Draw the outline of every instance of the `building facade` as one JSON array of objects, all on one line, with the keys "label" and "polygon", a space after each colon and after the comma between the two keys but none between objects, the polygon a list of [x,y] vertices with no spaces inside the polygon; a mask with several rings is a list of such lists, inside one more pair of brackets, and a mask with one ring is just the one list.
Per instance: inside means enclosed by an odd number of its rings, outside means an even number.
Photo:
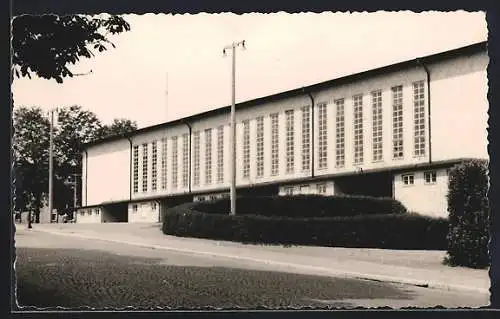
[{"label": "building facade", "polygon": [[[398,198],[410,211],[438,217],[447,216],[446,198],[449,168],[467,158],[487,158],[487,74],[488,56],[485,42],[420,58],[241,103],[236,106],[236,131],[237,189],[240,194],[323,194],[327,195],[350,194]],[[142,129],[125,136],[113,137],[86,145],[83,157],[82,178],[83,182],[82,207],[77,215],[77,222],[160,221],[163,210],[184,201],[204,200],[228,195],[230,180],[229,106],[178,120]]]}]

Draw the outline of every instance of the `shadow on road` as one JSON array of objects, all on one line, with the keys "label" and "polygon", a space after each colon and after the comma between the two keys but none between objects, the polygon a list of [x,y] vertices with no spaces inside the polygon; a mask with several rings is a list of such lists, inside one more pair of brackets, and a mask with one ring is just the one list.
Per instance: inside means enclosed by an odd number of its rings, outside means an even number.
[{"label": "shadow on road", "polygon": [[19,305],[24,306],[76,308],[86,306],[96,309],[133,307],[144,309],[153,309],[158,307],[180,309],[198,309],[202,308],[223,309],[256,309],[263,306],[269,309],[312,307],[316,308],[353,307],[352,303],[343,303],[343,299],[376,299],[409,300],[413,298],[412,293],[385,283],[266,271],[218,267],[208,267],[169,265],[158,259],[124,256],[98,251],[66,249],[17,248],[17,296]]}]

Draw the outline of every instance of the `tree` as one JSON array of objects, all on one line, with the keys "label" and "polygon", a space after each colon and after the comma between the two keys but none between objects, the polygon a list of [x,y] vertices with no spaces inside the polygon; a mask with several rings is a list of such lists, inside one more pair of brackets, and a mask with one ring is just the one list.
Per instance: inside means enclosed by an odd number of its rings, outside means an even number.
[{"label": "tree", "polygon": [[76,64],[81,57],[90,58],[94,56],[94,51],[103,52],[110,46],[116,46],[107,38],[108,34],[118,34],[130,30],[130,26],[121,16],[106,16],[92,17],[80,15],[70,15],[66,16],[46,15],[39,16],[31,15],[22,15],[15,18],[12,22],[12,63],[13,73],[18,77],[31,77],[32,72],[43,79],[55,79],[58,83],[62,83],[64,77],[71,77],[82,74],[75,74],[68,68],[68,64]]},{"label": "tree", "polygon": [[[82,145],[96,139],[102,130],[102,125],[100,121],[94,113],[86,110],[79,106],[64,107],[58,111],[57,126],[54,140],[55,148],[55,159],[54,163],[55,169],[54,187],[59,191],[55,192],[54,201],[54,207],[58,209],[65,208],[66,204],[73,202],[73,193],[70,186],[64,184],[64,182],[71,178],[72,174],[76,174],[80,173],[82,162]],[[77,190],[82,186],[79,184]]]},{"label": "tree", "polygon": [[121,135],[137,130],[137,125],[135,121],[133,121],[126,119],[114,119],[112,123],[109,125],[104,125],[98,135],[99,140],[100,139],[112,136]]},{"label": "tree", "polygon": [[[43,198],[48,186],[48,160],[49,134],[50,124],[40,108],[36,107],[22,107],[14,110],[14,128],[15,128],[13,145],[16,181],[16,188],[15,192],[16,196],[15,208],[19,211],[34,211],[35,215],[35,221],[39,222],[40,209],[43,204]],[[31,215],[27,218],[31,219]]]},{"label": "tree", "polygon": [[488,161],[484,160],[470,160],[457,165],[449,171],[449,191],[447,195],[449,214],[449,231],[447,236],[448,244],[448,252],[445,262],[451,265],[463,266],[477,268],[483,268],[488,266],[490,262],[488,251],[489,230],[490,226],[489,213],[490,211],[487,194],[489,185],[488,176]]},{"label": "tree", "polygon": [[[40,209],[43,205],[48,195],[48,182],[50,123],[48,118],[39,107],[21,107],[14,109],[14,124],[15,130],[13,143],[14,151],[16,185],[16,211],[22,211],[35,212],[35,222],[40,222]],[[78,106],[59,108],[57,123],[54,128],[54,177],[53,182],[54,198],[54,208],[60,211],[68,206],[73,208],[73,187],[64,182],[72,178],[73,173],[80,173],[82,160],[82,145],[96,139],[105,131],[110,134],[127,132],[136,128],[136,123],[125,119],[116,119],[110,126],[103,126],[95,114]],[[81,183],[77,183],[77,193],[81,195]]]}]

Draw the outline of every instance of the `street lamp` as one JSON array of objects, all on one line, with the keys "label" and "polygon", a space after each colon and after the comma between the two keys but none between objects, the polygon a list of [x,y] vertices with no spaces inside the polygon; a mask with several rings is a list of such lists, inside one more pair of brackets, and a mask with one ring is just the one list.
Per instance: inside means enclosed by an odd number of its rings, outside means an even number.
[{"label": "street lamp", "polygon": [[50,126],[49,149],[49,176],[48,207],[49,211],[50,221],[52,224],[53,204],[53,146],[54,122],[54,109],[51,109],[50,112],[51,117],[50,120]]},{"label": "street lamp", "polygon": [[232,59],[232,97],[231,114],[230,118],[231,128],[230,141],[232,150],[231,155],[231,176],[230,195],[231,209],[230,214],[235,216],[236,212],[236,136],[235,113],[235,74],[236,52],[236,48],[240,46],[245,50],[245,40],[238,42],[234,42],[230,45],[225,47],[223,50],[223,55],[225,56],[227,50],[231,49]]}]

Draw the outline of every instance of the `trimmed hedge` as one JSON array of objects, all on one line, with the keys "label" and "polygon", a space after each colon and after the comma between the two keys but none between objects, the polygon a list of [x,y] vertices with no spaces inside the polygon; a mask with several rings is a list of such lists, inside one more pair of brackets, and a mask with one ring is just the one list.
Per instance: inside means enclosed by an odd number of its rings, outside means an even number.
[{"label": "trimmed hedge", "polygon": [[185,204],[168,210],[164,220],[162,229],[165,234],[184,237],[191,237],[259,244],[307,245],[339,247],[375,248],[398,249],[417,249],[440,250],[446,249],[446,235],[448,224],[447,219],[434,219],[413,214],[358,215],[360,216],[297,218],[274,216],[240,215],[232,216],[227,214],[205,213],[192,210],[190,205]]},{"label": "trimmed hedge", "polygon": [[[391,198],[378,198],[362,196],[332,196],[310,195],[301,195],[297,196],[243,196],[237,198],[238,215],[252,215],[301,218],[302,217],[323,217],[388,214],[402,214],[407,213],[406,208],[398,201]],[[210,214],[228,214],[230,211],[230,198],[223,198],[205,202],[199,202],[191,203],[188,207],[193,210]]]},{"label": "trimmed hedge", "polygon": [[489,210],[487,194],[488,188],[488,162],[485,160],[471,160],[458,165],[450,170],[449,179],[449,191],[447,196],[449,213],[449,231],[447,237],[448,247],[447,245],[448,255],[445,261],[449,264],[477,268],[485,268],[489,263],[488,251],[487,247],[489,238]]}]

